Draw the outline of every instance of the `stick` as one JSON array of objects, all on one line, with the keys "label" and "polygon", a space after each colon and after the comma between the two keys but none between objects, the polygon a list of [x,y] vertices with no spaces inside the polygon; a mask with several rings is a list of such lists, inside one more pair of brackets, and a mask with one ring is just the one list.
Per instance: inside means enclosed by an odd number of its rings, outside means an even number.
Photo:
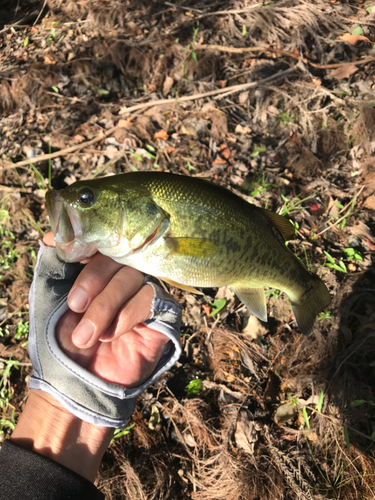
[{"label": "stick", "polygon": [[289,69],[258,81],[231,86],[221,89],[217,89],[203,93],[190,95],[191,96],[184,96],[174,99],[163,99],[140,104],[127,108],[120,108],[119,115],[129,114],[135,111],[161,105],[185,102],[213,96],[217,96],[223,94],[227,95],[233,93],[242,91],[262,85],[285,75],[286,74],[291,72],[295,68],[289,68]]},{"label": "stick", "polygon": [[112,127],[112,128],[101,134],[93,139],[70,147],[53,153],[40,155],[35,157],[31,159],[23,160],[16,163],[6,162],[12,164],[4,168],[10,169],[32,164],[42,161],[48,160],[69,154],[76,151],[89,146],[97,142],[110,135],[115,131],[117,127]]},{"label": "stick", "polygon": [[326,65],[311,62],[307,58],[303,58],[299,55],[278,49],[276,49],[269,47],[252,47],[238,48],[225,46],[215,45],[198,45],[194,47],[194,51],[199,50],[217,50],[222,52],[231,53],[235,53],[239,54],[257,52],[269,52],[290,57],[297,60],[301,60],[303,63],[308,64],[315,68],[320,69],[335,69],[344,66],[349,65],[353,65],[357,66],[363,64],[375,61],[374,57],[367,58],[353,62],[342,63],[324,64]]}]

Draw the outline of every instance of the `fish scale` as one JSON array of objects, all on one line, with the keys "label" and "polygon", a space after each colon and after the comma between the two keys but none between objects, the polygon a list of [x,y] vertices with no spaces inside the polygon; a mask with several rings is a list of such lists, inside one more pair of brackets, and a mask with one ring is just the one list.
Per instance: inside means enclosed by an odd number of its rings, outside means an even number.
[{"label": "fish scale", "polygon": [[224,187],[202,179],[165,173],[149,172],[136,172],[88,181],[79,181],[62,190],[48,192],[46,198],[48,210],[60,254],[67,261],[76,261],[97,251],[109,256],[118,262],[131,266],[182,288],[229,286],[253,314],[266,321],[267,314],[263,287],[282,289],[290,298],[295,316],[302,332],[307,334],[312,330],[316,315],[330,303],[330,294],[320,278],[306,269],[285,244],[285,239],[294,237],[294,227],[283,217],[250,204]]}]

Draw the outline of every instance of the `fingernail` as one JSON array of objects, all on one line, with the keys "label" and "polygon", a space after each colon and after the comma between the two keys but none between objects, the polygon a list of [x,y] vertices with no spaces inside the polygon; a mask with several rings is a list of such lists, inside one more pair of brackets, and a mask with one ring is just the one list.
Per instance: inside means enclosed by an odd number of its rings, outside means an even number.
[{"label": "fingernail", "polygon": [[78,287],[73,289],[69,295],[68,300],[68,304],[71,310],[75,312],[84,312],[86,309],[89,299],[88,295],[87,294],[82,288]]},{"label": "fingernail", "polygon": [[74,344],[77,345],[86,345],[91,339],[95,331],[94,325],[89,321],[87,320],[82,320],[74,331],[72,335],[72,339]]}]

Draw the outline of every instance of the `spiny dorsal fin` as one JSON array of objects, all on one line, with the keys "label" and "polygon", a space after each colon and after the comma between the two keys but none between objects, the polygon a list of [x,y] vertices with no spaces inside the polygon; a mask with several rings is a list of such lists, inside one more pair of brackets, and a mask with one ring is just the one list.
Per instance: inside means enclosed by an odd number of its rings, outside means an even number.
[{"label": "spiny dorsal fin", "polygon": [[252,314],[262,321],[267,322],[267,312],[266,301],[264,292],[264,288],[239,288],[231,286],[230,288],[238,297],[244,304]]},{"label": "spiny dorsal fin", "polygon": [[285,239],[285,240],[289,240],[294,238],[295,234],[295,227],[291,224],[289,220],[282,216],[271,211],[258,207],[257,208],[267,217],[268,217],[281,232]]}]

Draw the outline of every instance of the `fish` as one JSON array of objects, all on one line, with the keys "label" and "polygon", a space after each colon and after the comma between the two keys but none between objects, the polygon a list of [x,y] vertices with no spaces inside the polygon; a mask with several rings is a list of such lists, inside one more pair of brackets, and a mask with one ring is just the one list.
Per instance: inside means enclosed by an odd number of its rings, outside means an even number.
[{"label": "fish", "polygon": [[321,279],[307,269],[286,245],[286,240],[294,238],[295,229],[289,220],[275,213],[249,203],[228,189],[205,179],[162,172],[132,172],[92,180],[78,181],[60,190],[49,190],[46,195],[46,205],[58,254],[65,262],[78,262],[98,252],[118,262],[160,279],[169,284],[194,293],[198,288],[228,286],[255,316],[262,321],[267,321],[267,310],[264,287],[279,289],[288,295],[300,331],[306,335],[312,332],[317,314],[331,303],[330,293]]}]

